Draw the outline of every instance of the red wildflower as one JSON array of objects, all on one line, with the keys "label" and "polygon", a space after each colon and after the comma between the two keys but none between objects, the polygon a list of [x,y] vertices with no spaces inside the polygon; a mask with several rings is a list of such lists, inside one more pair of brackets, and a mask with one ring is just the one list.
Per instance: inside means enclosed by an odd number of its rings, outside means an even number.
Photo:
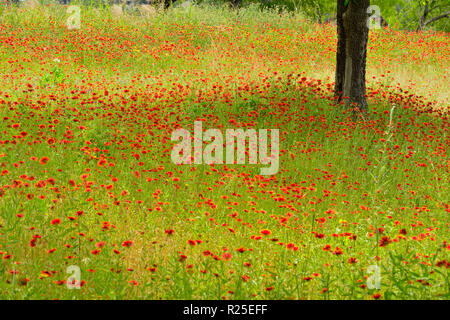
[{"label": "red wildflower", "polygon": [[380,239],[379,244],[380,247],[384,247],[391,243],[393,241],[387,236],[385,236]]},{"label": "red wildflower", "polygon": [[59,225],[61,223],[61,219],[58,218],[56,219],[51,220],[51,224],[54,225]]},{"label": "red wildflower", "polygon": [[42,164],[42,165],[47,163],[50,159],[47,157],[42,157],[40,160],[40,164]]},{"label": "red wildflower", "polygon": [[123,242],[122,245],[124,247],[131,247],[133,244],[132,240],[127,240]]},{"label": "red wildflower", "polygon": [[223,260],[227,261],[231,260],[232,256],[231,253],[225,252],[227,253],[223,253],[222,258]]}]

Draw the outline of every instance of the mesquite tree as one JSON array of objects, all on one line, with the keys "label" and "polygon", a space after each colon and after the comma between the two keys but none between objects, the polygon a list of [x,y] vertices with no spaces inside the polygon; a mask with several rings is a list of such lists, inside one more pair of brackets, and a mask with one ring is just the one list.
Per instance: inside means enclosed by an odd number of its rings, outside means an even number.
[{"label": "mesquite tree", "polygon": [[[447,4],[443,4],[442,1],[437,0],[433,0],[429,1],[425,0],[426,1],[419,1],[419,7],[422,12],[419,18],[419,23],[417,29],[417,31],[423,30],[425,27],[438,20],[450,17],[450,6],[447,1]],[[440,10],[441,14],[436,15],[432,18],[431,15]],[[447,10],[446,12],[442,12],[443,10]]]},{"label": "mesquite tree", "polygon": [[339,101],[345,100],[347,105],[351,105],[357,107],[362,111],[366,111],[368,106],[365,95],[366,89],[365,83],[366,63],[366,57],[368,37],[368,25],[367,21],[368,17],[367,10],[370,5],[370,0],[337,0],[337,29],[338,39],[336,61],[335,86],[335,95]]}]

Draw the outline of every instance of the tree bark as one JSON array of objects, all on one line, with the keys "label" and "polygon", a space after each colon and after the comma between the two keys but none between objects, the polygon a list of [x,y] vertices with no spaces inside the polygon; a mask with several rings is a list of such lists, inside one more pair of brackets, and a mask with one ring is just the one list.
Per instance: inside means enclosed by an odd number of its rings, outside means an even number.
[{"label": "tree bark", "polygon": [[370,0],[350,0],[347,6],[345,6],[345,0],[337,0],[337,25],[338,41],[336,59],[335,90],[335,95],[339,101],[345,100],[347,106],[357,107],[362,111],[366,111],[368,107],[365,95],[366,91],[365,77],[366,69],[366,59],[368,36],[367,13],[367,9],[370,5]]},{"label": "tree bark", "polygon": [[345,13],[346,7],[343,0],[337,0],[337,14],[336,18],[337,28],[337,34],[338,38],[336,60],[335,83],[335,88],[334,92],[339,101],[343,100],[342,99],[345,70],[346,44],[346,35],[344,29],[343,14]]}]

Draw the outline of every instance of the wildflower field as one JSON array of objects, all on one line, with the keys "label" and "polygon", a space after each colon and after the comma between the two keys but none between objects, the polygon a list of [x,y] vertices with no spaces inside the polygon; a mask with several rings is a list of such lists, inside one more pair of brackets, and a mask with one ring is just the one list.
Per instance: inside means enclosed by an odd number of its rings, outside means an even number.
[{"label": "wildflower field", "polygon": [[[311,24],[298,15],[264,12],[251,7],[236,12],[224,7],[194,7],[132,13],[115,12],[109,8],[81,7],[81,28],[69,30],[66,24],[69,15],[62,5],[7,7],[0,5],[0,299],[450,299],[449,263],[449,126],[448,109],[450,42],[448,33],[430,32],[408,33],[391,29],[371,30],[368,43],[367,77],[369,112],[358,119],[332,98],[336,49],[336,26]],[[204,128],[279,129],[280,145],[279,171],[273,175],[260,175],[261,164],[177,165],[171,160],[172,132],[181,127],[193,132],[194,121],[201,121]]]}]

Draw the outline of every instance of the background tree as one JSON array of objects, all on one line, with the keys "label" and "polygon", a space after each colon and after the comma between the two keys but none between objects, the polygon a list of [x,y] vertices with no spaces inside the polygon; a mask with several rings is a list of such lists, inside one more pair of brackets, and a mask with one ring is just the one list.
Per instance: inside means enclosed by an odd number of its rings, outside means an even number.
[{"label": "background tree", "polygon": [[419,1],[420,15],[417,30],[423,30],[424,28],[432,23],[444,18],[448,18],[450,15],[450,7],[448,2],[445,6],[442,1],[436,0],[432,0],[430,1]]},{"label": "background tree", "polygon": [[356,106],[363,111],[367,110],[367,103],[365,95],[366,90],[365,81],[367,44],[368,38],[367,9],[370,4],[370,0],[337,0],[337,29],[338,39],[336,61],[335,84],[335,95],[339,101],[346,99],[347,106],[351,104]]},{"label": "background tree", "polygon": [[241,7],[242,3],[242,0],[230,0],[231,5],[236,8]]}]

